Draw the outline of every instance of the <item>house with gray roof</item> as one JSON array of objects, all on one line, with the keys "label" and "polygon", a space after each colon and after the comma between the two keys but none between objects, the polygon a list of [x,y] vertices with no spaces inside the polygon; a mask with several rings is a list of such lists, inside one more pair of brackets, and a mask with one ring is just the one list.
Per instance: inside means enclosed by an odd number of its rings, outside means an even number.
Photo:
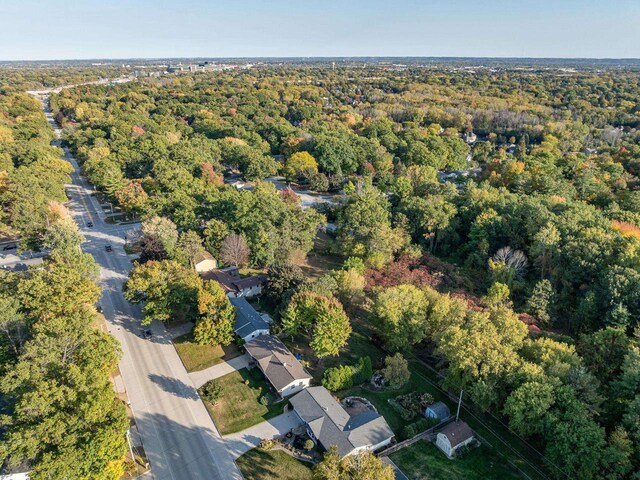
[{"label": "house with gray roof", "polygon": [[306,371],[298,360],[277,337],[270,335],[260,335],[245,344],[245,349],[251,358],[250,367],[258,367],[267,379],[282,398],[284,398],[299,392],[309,386],[312,378],[310,374]]},{"label": "house with gray roof", "polygon": [[246,342],[261,335],[267,335],[271,332],[269,325],[263,318],[244,297],[230,297],[231,304],[235,307],[236,313],[234,332]]},{"label": "house with gray roof", "polygon": [[290,402],[296,414],[306,426],[309,436],[327,450],[333,445],[337,447],[339,454],[343,457],[365,450],[375,451],[390,444],[394,436],[392,431],[382,415],[373,410],[368,410],[352,417],[331,394],[326,388],[320,386],[316,387],[309,387],[291,398]]}]

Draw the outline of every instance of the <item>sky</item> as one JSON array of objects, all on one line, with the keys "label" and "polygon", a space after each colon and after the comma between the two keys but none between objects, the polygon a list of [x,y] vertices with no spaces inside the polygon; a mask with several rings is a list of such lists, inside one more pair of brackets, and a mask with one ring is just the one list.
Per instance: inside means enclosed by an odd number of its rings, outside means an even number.
[{"label": "sky", "polygon": [[65,59],[213,57],[414,56],[605,58],[640,58],[640,0],[340,0],[0,0],[0,60],[40,60]]}]

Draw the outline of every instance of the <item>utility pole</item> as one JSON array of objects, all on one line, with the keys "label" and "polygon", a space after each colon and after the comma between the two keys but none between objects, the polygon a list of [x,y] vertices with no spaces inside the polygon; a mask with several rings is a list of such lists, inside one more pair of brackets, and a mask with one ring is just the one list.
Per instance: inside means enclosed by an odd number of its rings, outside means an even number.
[{"label": "utility pole", "polygon": [[463,391],[464,390],[461,390],[458,403],[456,417],[456,423],[459,419],[459,415],[462,401]]}]

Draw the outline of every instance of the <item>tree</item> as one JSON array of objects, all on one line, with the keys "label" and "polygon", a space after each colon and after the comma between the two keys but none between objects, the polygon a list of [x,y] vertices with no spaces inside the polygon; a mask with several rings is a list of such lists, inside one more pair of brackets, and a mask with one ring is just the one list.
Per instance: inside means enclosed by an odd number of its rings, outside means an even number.
[{"label": "tree", "polygon": [[202,281],[196,272],[170,260],[152,261],[143,264],[136,264],[130,273],[129,278],[124,286],[124,296],[130,302],[136,304],[143,304],[143,324],[148,324],[154,319],[162,321],[168,321],[174,319],[194,320],[197,315],[198,296],[202,286]]},{"label": "tree", "polygon": [[241,266],[246,265],[249,259],[250,251],[246,241],[242,235],[234,234],[230,234],[225,237],[220,249],[220,259],[226,264],[237,266]]},{"label": "tree", "polygon": [[203,386],[198,389],[198,392],[203,399],[204,400],[212,405],[216,405],[221,396],[222,396],[223,390],[222,386],[215,380],[211,380],[206,382]]},{"label": "tree", "polygon": [[549,280],[543,279],[536,283],[530,297],[527,299],[527,311],[536,318],[544,325],[548,325],[551,321],[551,314],[553,306],[555,292]]},{"label": "tree", "polygon": [[314,480],[392,480],[396,477],[394,471],[391,466],[384,463],[370,451],[365,451],[349,455],[341,459],[336,446],[333,444],[325,454],[322,462],[319,463],[314,470],[313,475]]},{"label": "tree", "polygon": [[233,340],[235,311],[224,291],[217,281],[205,281],[203,286],[198,293],[198,312],[200,316],[196,322],[193,333],[195,341],[200,344],[219,345],[229,345]]},{"label": "tree", "polygon": [[385,367],[382,371],[385,378],[389,381],[389,385],[394,389],[398,389],[405,385],[410,379],[411,374],[408,367],[408,363],[402,354],[399,352],[392,356],[387,356],[385,359]]},{"label": "tree", "polygon": [[489,288],[485,297],[482,299],[485,304],[490,307],[494,307],[502,305],[510,305],[510,290],[508,286],[504,284],[498,282],[494,282]]},{"label": "tree", "polygon": [[304,178],[309,178],[318,173],[318,166],[314,157],[306,151],[296,152],[288,158],[282,171],[288,181],[295,181]]},{"label": "tree", "polygon": [[212,219],[207,222],[203,231],[204,240],[204,244],[206,248],[214,257],[218,258],[223,241],[228,234],[228,229],[225,223],[216,219]]},{"label": "tree", "polygon": [[322,385],[330,391],[336,391],[350,389],[353,385],[353,372],[351,367],[346,365],[342,365],[333,368],[329,368],[323,373]]},{"label": "tree", "polygon": [[331,355],[335,356],[346,343],[351,333],[351,324],[340,302],[334,298],[329,298],[310,292],[301,292],[294,295],[282,315],[282,326],[287,333],[294,335],[302,330],[311,336],[310,345],[316,355],[320,358]]},{"label": "tree", "polygon": [[130,181],[129,183],[115,192],[115,196],[118,202],[122,207],[122,208],[135,214],[143,213],[146,207],[148,200],[148,194],[147,194],[139,181]]},{"label": "tree", "polygon": [[197,232],[190,230],[181,233],[178,241],[174,255],[174,258],[182,263],[191,267],[191,268],[195,268],[196,260],[205,250],[201,239]]},{"label": "tree", "polygon": [[553,385],[549,382],[537,381],[531,381],[521,385],[510,393],[504,405],[504,412],[509,418],[509,426],[520,435],[528,436],[543,433],[548,413],[554,404],[555,398]]},{"label": "tree", "polygon": [[400,285],[395,287],[391,287],[379,293],[374,304],[373,313],[381,325],[383,334],[390,348],[397,350],[407,349],[411,346],[419,343],[428,335],[426,317],[429,303],[424,291],[412,285]]},{"label": "tree", "polygon": [[305,276],[301,269],[297,265],[289,263],[275,263],[269,267],[267,274],[267,281],[264,290],[265,297],[272,305],[278,305],[282,300],[283,296],[287,291],[295,289],[305,282]]},{"label": "tree", "polygon": [[165,217],[153,216],[143,221],[141,227],[141,239],[142,243],[159,243],[167,256],[172,256],[176,247],[179,237],[176,225],[172,221]]}]

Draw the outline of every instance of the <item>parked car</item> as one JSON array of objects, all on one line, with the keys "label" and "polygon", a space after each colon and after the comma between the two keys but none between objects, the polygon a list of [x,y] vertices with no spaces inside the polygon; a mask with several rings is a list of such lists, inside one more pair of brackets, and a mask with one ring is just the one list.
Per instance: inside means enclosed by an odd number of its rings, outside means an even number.
[{"label": "parked car", "polygon": [[89,221],[89,223],[88,221],[86,225],[88,228],[92,228],[94,226],[93,222]]},{"label": "parked car", "polygon": [[149,329],[145,329],[147,330],[143,330],[142,335],[143,338],[148,339],[152,338],[152,331]]},{"label": "parked car", "polygon": [[12,245],[7,245],[3,247],[3,251],[15,250],[17,249],[17,245],[15,244],[10,244]]},{"label": "parked car", "polygon": [[112,246],[110,245],[106,245],[105,248],[106,252],[112,252]]}]

